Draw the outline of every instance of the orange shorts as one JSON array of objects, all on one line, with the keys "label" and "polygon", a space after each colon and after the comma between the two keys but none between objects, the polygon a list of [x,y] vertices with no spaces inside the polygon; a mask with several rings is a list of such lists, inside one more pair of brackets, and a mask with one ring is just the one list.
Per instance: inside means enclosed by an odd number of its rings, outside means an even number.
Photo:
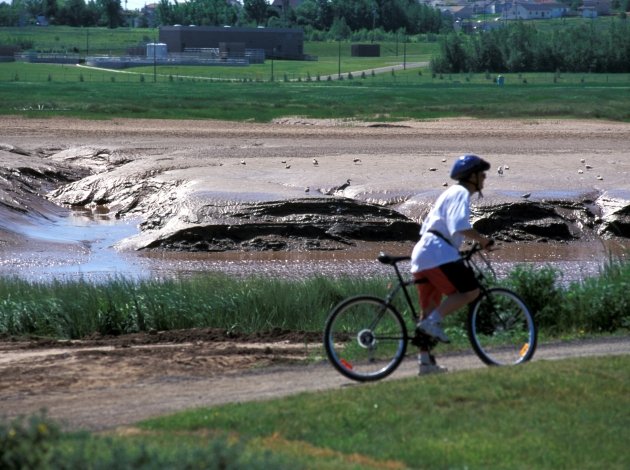
[{"label": "orange shorts", "polygon": [[417,288],[419,296],[421,309],[436,308],[441,302],[443,296],[448,296],[457,292],[468,292],[476,289],[480,286],[472,270],[465,265],[461,260],[442,265],[415,273],[413,275]]}]

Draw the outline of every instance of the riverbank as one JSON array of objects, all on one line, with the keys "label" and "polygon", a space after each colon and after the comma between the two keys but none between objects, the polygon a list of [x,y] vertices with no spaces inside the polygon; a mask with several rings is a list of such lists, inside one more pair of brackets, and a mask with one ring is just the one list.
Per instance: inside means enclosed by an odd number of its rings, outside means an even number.
[{"label": "riverbank", "polygon": [[[203,270],[204,263],[235,266],[265,260],[263,253],[276,253],[272,265],[302,263],[306,270],[311,260],[330,262],[347,259],[372,263],[376,245],[408,251],[416,238],[418,223],[436,196],[449,184],[448,173],[452,159],[464,152],[476,152],[493,163],[484,198],[476,201],[475,225],[505,242],[512,252],[519,247],[545,244],[551,257],[568,244],[597,247],[603,242],[622,252],[629,225],[630,162],[627,157],[630,124],[601,121],[451,119],[415,122],[381,123],[329,120],[284,119],[268,124],[203,121],[32,119],[2,117],[1,167],[0,248],[7,273],[17,266],[46,271],[46,266],[63,266],[64,272],[88,275],[86,268],[126,275],[125,262],[158,267],[176,263],[182,270]],[[588,249],[584,253],[605,255],[607,249]]]}]

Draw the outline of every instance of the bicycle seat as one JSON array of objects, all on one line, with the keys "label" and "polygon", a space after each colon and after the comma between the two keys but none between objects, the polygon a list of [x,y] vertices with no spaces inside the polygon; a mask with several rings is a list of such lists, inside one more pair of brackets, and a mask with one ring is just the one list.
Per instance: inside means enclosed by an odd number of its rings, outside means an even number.
[{"label": "bicycle seat", "polygon": [[384,264],[390,265],[394,265],[399,262],[402,261],[410,260],[412,258],[409,256],[392,256],[382,252],[377,257],[378,261]]}]

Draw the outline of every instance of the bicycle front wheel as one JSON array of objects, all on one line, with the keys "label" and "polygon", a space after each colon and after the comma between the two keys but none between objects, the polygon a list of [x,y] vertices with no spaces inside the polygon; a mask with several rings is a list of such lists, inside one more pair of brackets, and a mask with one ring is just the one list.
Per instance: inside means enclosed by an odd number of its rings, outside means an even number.
[{"label": "bicycle front wheel", "polygon": [[514,365],[529,361],[533,357],[537,344],[537,329],[533,318],[528,308],[524,302],[516,293],[504,288],[491,288],[484,293],[472,306],[469,312],[467,325],[469,338],[474,351],[483,362],[489,365]]},{"label": "bicycle front wheel", "polygon": [[324,347],[329,360],[340,373],[349,378],[358,381],[373,381],[381,379],[392,373],[399,365],[404,357],[407,345],[407,331],[404,321],[396,309],[379,298],[370,296],[359,296],[347,299],[335,307],[331,312],[326,322],[324,334]]}]

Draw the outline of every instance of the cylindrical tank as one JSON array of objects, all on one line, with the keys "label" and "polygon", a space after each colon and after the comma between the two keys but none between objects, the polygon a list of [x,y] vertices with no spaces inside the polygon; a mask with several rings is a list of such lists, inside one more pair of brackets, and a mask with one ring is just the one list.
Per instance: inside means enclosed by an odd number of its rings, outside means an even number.
[{"label": "cylindrical tank", "polygon": [[147,43],[147,58],[167,59],[167,44],[163,43]]}]

